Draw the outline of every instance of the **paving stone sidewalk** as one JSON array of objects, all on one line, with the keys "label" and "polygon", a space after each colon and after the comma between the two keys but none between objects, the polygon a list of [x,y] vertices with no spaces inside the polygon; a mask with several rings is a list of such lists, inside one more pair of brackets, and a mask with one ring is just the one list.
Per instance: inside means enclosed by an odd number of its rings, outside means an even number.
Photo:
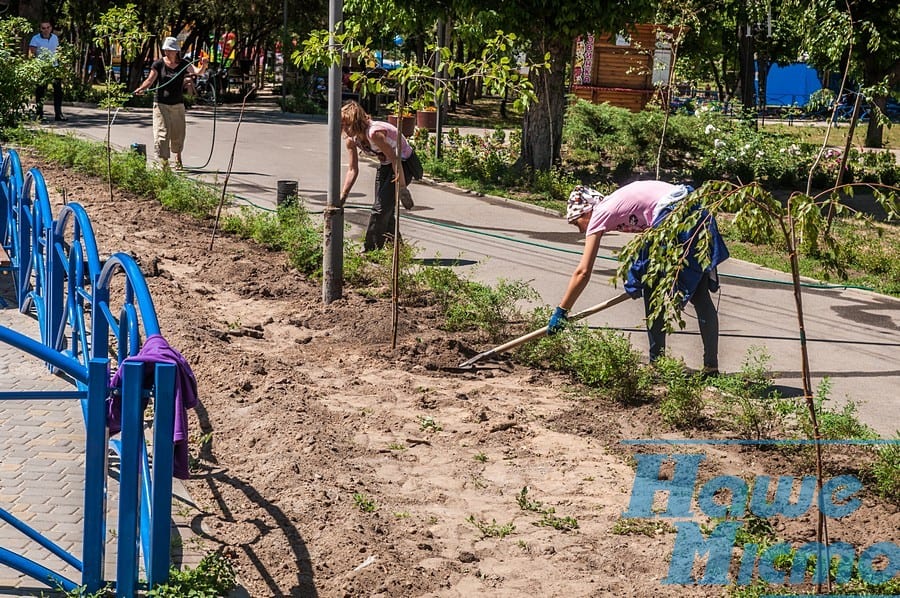
[{"label": "paving stone sidewalk", "polygon": [[[0,400],[0,507],[26,523],[80,560],[82,556],[85,434],[80,402],[71,400]],[[72,383],[52,373],[36,358],[4,343],[0,343],[0,392],[23,391],[73,390]],[[200,512],[179,480],[173,480],[173,524],[171,545],[173,564],[195,566],[210,547],[196,537],[190,526]],[[0,520],[0,546],[32,560],[79,584],[81,577],[79,572],[4,521]],[[0,324],[35,339],[40,339],[37,319],[19,312],[6,275],[0,275]],[[118,516],[118,489],[115,457],[111,455],[110,461],[114,474],[108,479],[105,578],[110,581],[115,577]],[[0,596],[59,596],[63,594],[11,568],[0,565]]]},{"label": "paving stone sidewalk", "polygon": [[[84,481],[84,429],[80,406],[77,400],[0,400],[0,507],[8,511],[76,557],[81,559],[81,546]],[[29,391],[72,390],[72,384],[48,371],[44,364],[32,356],[0,342],[0,392]],[[0,522],[0,545],[51,569],[76,582],[80,581],[81,573],[5,522]],[[0,596],[32,596],[49,595],[49,587],[8,567],[0,566]],[[34,338],[39,338],[37,321],[15,309],[14,300],[4,293],[5,306],[0,310],[0,324]],[[107,567],[114,567],[114,543],[107,546]],[[116,505],[115,485],[110,484],[109,505]]]}]

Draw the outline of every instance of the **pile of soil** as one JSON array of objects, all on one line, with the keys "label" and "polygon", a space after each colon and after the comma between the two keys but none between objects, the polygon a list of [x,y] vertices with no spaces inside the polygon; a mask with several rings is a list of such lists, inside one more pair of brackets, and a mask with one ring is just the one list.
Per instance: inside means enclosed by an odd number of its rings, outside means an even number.
[{"label": "pile of soil", "polygon": [[[249,596],[383,596],[721,596],[722,587],[664,585],[676,535],[671,524],[621,535],[612,531],[627,508],[634,477],[634,449],[620,444],[622,438],[670,437],[651,405],[626,408],[595,397],[559,374],[532,370],[504,361],[468,373],[453,368],[487,346],[477,337],[444,332],[432,308],[402,306],[397,349],[391,349],[390,301],[366,298],[348,291],[343,299],[324,307],[319,286],[291,269],[282,255],[221,234],[208,252],[212,222],[197,222],[162,209],[157,203],[117,192],[111,202],[105,184],[24,155],[25,165],[40,167],[57,204],[61,194],[87,207],[102,252],[130,251],[147,275],[164,336],[189,360],[199,381],[201,406],[191,414],[191,453],[198,459],[188,489],[199,508],[190,524],[205,550],[222,550],[234,560],[240,584]],[[860,510],[831,526],[831,538],[864,547],[877,540],[897,541],[900,513],[866,496]],[[795,466],[773,452],[718,446],[708,452],[700,476],[790,473]],[[812,518],[777,522],[777,533],[800,544],[816,537]],[[543,514],[551,509],[557,518],[575,518],[578,529],[556,529]]]}]

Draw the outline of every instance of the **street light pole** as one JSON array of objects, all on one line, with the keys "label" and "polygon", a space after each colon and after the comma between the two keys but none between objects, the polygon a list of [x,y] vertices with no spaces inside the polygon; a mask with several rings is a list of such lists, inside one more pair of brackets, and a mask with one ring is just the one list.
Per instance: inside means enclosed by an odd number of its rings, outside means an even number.
[{"label": "street light pole", "polygon": [[444,46],[445,42],[445,23],[442,19],[438,19],[436,26],[436,39],[438,50],[435,55],[435,92],[436,115],[435,138],[435,153],[434,158],[439,160],[442,156],[442,152],[443,120],[446,113],[445,106],[447,103],[446,98],[436,92],[442,89],[444,65],[440,63],[441,57],[441,50]]},{"label": "street light pole", "polygon": [[282,42],[282,56],[281,75],[282,79],[281,86],[281,94],[282,98],[281,107],[283,113],[286,106],[286,74],[287,58],[288,36],[288,11],[287,0],[283,0],[283,19]]},{"label": "street light pole", "polygon": [[[329,66],[328,89],[328,120],[329,142],[328,164],[329,180],[327,192],[327,202],[324,213],[323,256],[323,301],[326,305],[342,297],[343,267],[343,231],[344,225],[343,208],[340,204],[341,132],[341,121],[340,117],[342,82],[342,58]],[[330,47],[335,50],[336,41],[334,36],[338,25],[342,20],[342,0],[329,0],[329,15]]]}]

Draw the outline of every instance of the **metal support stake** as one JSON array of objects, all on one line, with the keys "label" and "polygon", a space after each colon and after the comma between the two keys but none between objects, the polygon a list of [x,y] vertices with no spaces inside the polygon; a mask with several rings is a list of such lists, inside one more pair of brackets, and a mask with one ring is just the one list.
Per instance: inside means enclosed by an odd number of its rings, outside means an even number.
[{"label": "metal support stake", "polygon": [[[342,297],[343,267],[343,229],[344,225],[343,212],[340,205],[340,180],[341,124],[342,58],[331,65],[329,70],[328,103],[329,152],[328,157],[329,179],[327,205],[324,215],[323,256],[323,303],[328,304]],[[336,41],[334,37],[338,25],[342,20],[342,0],[329,0],[329,27],[331,34],[329,42],[332,49],[336,49]]]}]

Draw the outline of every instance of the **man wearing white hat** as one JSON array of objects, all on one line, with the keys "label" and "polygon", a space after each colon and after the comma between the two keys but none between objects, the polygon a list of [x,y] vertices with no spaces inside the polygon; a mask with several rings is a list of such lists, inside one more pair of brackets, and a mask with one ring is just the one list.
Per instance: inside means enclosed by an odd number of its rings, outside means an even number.
[{"label": "man wearing white hat", "polygon": [[174,154],[176,168],[183,168],[181,156],[183,149],[186,131],[185,120],[184,89],[186,75],[202,75],[208,64],[208,59],[202,57],[199,68],[180,57],[180,44],[175,37],[165,37],[162,46],[163,57],[152,63],[147,79],[134,91],[135,95],[142,95],[156,82],[153,110],[153,134],[156,153],[164,168],[168,168],[170,156]]}]

